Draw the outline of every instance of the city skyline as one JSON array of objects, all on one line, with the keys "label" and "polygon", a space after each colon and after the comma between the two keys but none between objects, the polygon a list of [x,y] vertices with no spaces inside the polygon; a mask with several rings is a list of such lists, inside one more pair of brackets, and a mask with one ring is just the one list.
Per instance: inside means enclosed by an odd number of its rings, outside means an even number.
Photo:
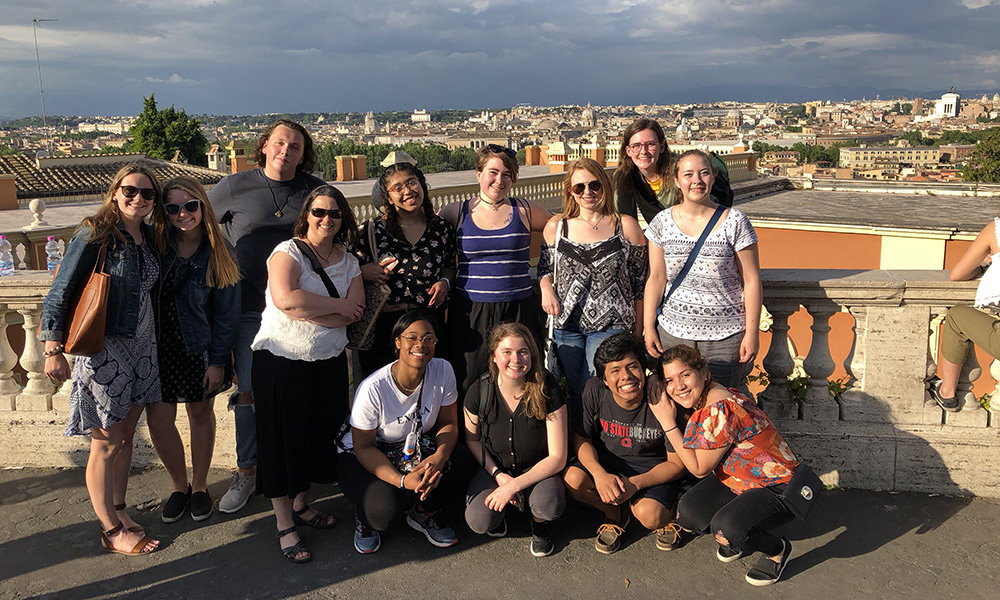
[{"label": "city skyline", "polygon": [[809,91],[866,95],[958,89],[981,91],[1000,90],[1000,44],[994,35],[1000,22],[998,0],[946,0],[932,5],[894,0],[876,3],[851,0],[835,4],[806,1],[641,0],[579,1],[568,7],[517,0],[425,0],[401,3],[293,2],[270,6],[258,0],[154,0],[128,5],[100,0],[83,4],[61,0],[42,0],[30,6],[7,6],[0,27],[0,55],[5,56],[0,89],[0,115],[13,118],[39,114],[38,80],[31,19],[59,19],[38,25],[38,43],[47,115],[138,115],[143,97],[155,93],[159,105],[183,108],[190,114],[260,114],[274,112],[344,112],[513,106],[521,101],[536,105],[693,103],[726,100],[806,101]]}]

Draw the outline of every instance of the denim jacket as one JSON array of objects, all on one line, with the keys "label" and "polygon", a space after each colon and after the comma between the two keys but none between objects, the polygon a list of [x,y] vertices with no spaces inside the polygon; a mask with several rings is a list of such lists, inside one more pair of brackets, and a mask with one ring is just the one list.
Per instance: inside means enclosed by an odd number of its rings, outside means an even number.
[{"label": "denim jacket", "polygon": [[[81,227],[70,241],[53,282],[44,300],[39,337],[40,341],[64,341],[75,304],[95,267],[100,251],[101,244],[87,241],[90,231],[89,227]],[[132,237],[125,229],[123,223],[119,222],[118,227],[123,233],[128,242],[124,244],[109,235],[104,271],[110,275],[105,335],[132,338],[137,330],[140,304],[141,278],[139,263],[139,250]],[[143,223],[141,227],[144,240],[149,243],[154,239],[151,227]]]},{"label": "denim jacket", "polygon": [[[169,274],[171,267],[176,267],[173,272],[176,310],[184,345],[187,351],[193,353],[209,352],[209,363],[214,366],[224,366],[230,363],[231,352],[236,345],[240,329],[241,307],[239,282],[221,289],[210,287],[206,281],[210,247],[207,237],[203,237],[201,244],[195,253],[189,258],[180,257],[173,246],[160,258],[160,280]],[[159,320],[162,291],[159,284],[153,294],[153,304]],[[183,286],[180,290],[175,289],[179,283]]]}]

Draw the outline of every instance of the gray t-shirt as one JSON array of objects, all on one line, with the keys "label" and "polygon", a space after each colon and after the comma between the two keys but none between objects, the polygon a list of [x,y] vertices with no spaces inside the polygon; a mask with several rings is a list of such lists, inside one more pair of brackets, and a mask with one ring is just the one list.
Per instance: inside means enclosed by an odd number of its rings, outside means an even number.
[{"label": "gray t-shirt", "polygon": [[267,285],[267,259],[276,245],[292,237],[292,230],[306,196],[315,188],[326,183],[320,178],[299,173],[289,181],[276,181],[265,176],[261,168],[226,176],[208,192],[209,198],[227,239],[235,249],[242,277],[242,311],[262,313],[265,306],[264,295]]}]

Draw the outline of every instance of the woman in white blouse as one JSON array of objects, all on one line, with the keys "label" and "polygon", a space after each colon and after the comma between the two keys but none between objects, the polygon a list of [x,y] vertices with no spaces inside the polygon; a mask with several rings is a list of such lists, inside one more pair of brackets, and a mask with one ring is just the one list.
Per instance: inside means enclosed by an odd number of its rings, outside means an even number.
[{"label": "woman in white blouse", "polygon": [[346,200],[340,191],[329,185],[316,188],[307,196],[293,230],[294,238],[278,245],[268,260],[268,286],[260,329],[253,343],[253,386],[255,398],[258,445],[257,491],[272,500],[282,555],[294,563],[306,562],[312,558],[301,542],[295,525],[326,529],[334,526],[335,519],[308,506],[309,482],[330,482],[336,478],[336,453],[328,438],[334,435],[348,413],[348,375],[345,348],[347,344],[346,326],[360,318],[364,307],[364,293],[358,260],[344,249],[346,244],[355,242],[358,227]]}]

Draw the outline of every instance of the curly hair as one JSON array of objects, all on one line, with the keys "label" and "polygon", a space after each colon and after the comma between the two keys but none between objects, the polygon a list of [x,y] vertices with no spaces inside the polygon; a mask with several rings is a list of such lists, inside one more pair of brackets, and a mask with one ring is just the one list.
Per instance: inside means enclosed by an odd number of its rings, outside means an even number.
[{"label": "curly hair", "polygon": [[275,121],[258,137],[255,148],[251,154],[251,159],[255,161],[258,166],[263,167],[267,161],[263,153],[263,148],[276,128],[282,126],[293,130],[301,134],[304,140],[303,149],[303,155],[301,161],[296,168],[297,173],[309,174],[314,171],[318,160],[314,147],[314,143],[309,133],[304,126],[291,120],[282,118]]},{"label": "curly hair", "polygon": [[673,361],[678,361],[687,367],[703,373],[705,380],[701,396],[692,407],[691,413],[704,407],[708,397],[708,393],[712,386],[712,376],[707,367],[707,360],[693,347],[681,343],[664,350],[659,361],[659,376],[664,377],[664,367]]},{"label": "curly hair", "polygon": [[522,339],[528,348],[531,359],[531,365],[525,376],[525,393],[522,400],[525,404],[525,413],[528,417],[540,420],[545,420],[547,414],[546,403],[548,396],[545,391],[545,377],[538,348],[529,330],[523,324],[514,322],[499,323],[492,329],[488,343],[490,373],[494,382],[498,381],[499,373],[498,367],[492,358],[499,344],[508,337],[516,337]]},{"label": "curly hair", "polygon": [[405,239],[405,235],[398,222],[398,212],[395,205],[389,199],[388,183],[394,174],[401,173],[413,176],[419,181],[423,194],[423,200],[421,208],[429,224],[435,213],[429,194],[429,190],[424,173],[415,165],[408,163],[396,163],[385,168],[378,181],[378,187],[382,195],[386,226],[389,232],[398,239]]}]

